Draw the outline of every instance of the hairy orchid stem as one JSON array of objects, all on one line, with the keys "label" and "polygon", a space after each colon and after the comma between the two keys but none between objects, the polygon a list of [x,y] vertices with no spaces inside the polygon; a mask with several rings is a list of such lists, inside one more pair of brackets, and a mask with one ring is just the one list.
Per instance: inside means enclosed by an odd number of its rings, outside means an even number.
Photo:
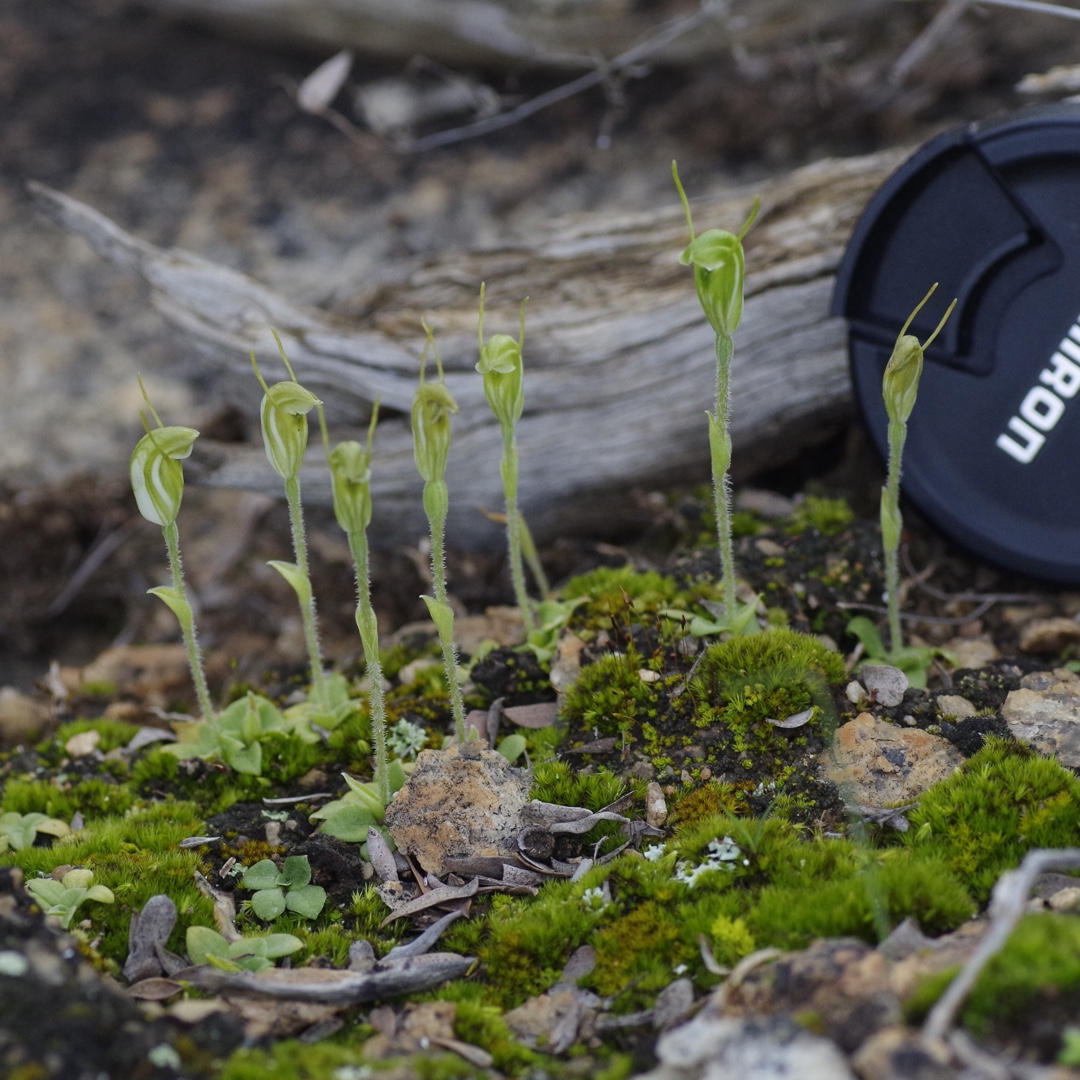
[{"label": "hairy orchid stem", "polygon": [[186,609],[186,614],[182,616],[177,612],[200,711],[205,721],[213,721],[215,717],[196,634],[183,576],[178,527],[174,519],[162,528],[166,544],[174,592],[183,602],[182,610]]},{"label": "hairy orchid stem", "polygon": [[710,444],[714,502],[722,578],[722,597],[726,615],[732,616],[736,609],[736,582],[730,501],[730,467],[732,452],[730,433],[730,367],[734,346],[732,336],[717,333],[716,339],[717,376],[716,413],[710,417]]},{"label": "hairy orchid stem", "polygon": [[457,741],[462,744],[465,740],[465,716],[463,699],[457,673],[457,651],[452,632],[452,608],[449,604],[446,581],[445,548],[445,484],[440,481],[425,483],[424,492],[430,527],[431,561],[434,599],[443,609],[451,614],[448,624],[436,622],[443,658]]},{"label": "hairy orchid stem", "polygon": [[310,586],[309,562],[298,475],[293,475],[285,478],[285,489],[288,506],[295,562],[301,578],[308,583],[307,596],[299,598],[304,634],[310,662],[312,695],[320,706],[327,706],[325,685],[317,627],[316,605],[313,591]]},{"label": "hairy orchid stem", "polygon": [[511,576],[515,597],[520,610],[526,635],[532,633],[535,628],[532,603],[528,595],[524,571],[522,526],[523,522],[517,499],[518,479],[518,457],[516,439],[513,429],[503,429],[503,456],[501,466],[505,500],[507,533]]},{"label": "hairy orchid stem", "polygon": [[385,729],[386,725],[385,700],[383,690],[383,674],[380,655],[377,622],[371,600],[369,556],[366,533],[362,530],[349,531],[348,540],[356,570],[357,592],[356,621],[362,644],[370,687],[369,698],[375,755],[375,780],[379,796],[385,806],[390,799],[388,764]]},{"label": "hairy orchid stem", "polygon": [[[907,424],[901,421],[890,420],[888,424],[888,470],[886,487],[883,491],[883,497],[888,503],[888,512],[896,524],[898,537],[903,524],[899,504],[902,455],[907,433]],[[898,551],[899,544],[886,543],[884,547],[884,569],[890,648],[894,651],[900,649],[903,643],[900,613],[900,581]]]}]

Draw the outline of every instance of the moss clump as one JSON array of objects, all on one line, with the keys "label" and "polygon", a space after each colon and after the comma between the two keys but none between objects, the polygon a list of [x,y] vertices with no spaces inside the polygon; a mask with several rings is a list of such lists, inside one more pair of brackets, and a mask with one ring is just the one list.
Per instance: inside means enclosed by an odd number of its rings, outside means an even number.
[{"label": "moss clump", "polygon": [[804,710],[820,697],[825,684],[837,684],[845,678],[844,659],[813,637],[780,626],[761,633],[733,638],[709,647],[691,684],[694,695],[706,708],[722,707],[722,719],[733,730],[745,730],[767,718],[782,719]]},{"label": "moss clump", "polygon": [[557,981],[566,962],[575,949],[590,941],[595,927],[610,920],[611,913],[582,901],[585,890],[600,886],[606,876],[606,867],[589,871],[579,882],[560,881],[544,884],[537,896],[525,902],[499,894],[493,895],[491,909],[484,924],[455,924],[444,937],[445,946],[452,950],[478,956],[484,966],[485,981],[492,988],[494,1000],[505,1008],[514,1008],[529,997],[544,992]]},{"label": "moss clump", "polygon": [[1044,1060],[1051,1058],[1060,1050],[1062,1027],[1075,1021],[1080,1004],[1080,916],[1069,914],[1038,914],[1024,917],[1018,924],[1004,947],[987,965],[973,988],[963,1012],[964,1023],[977,1035],[994,1037],[1004,1042],[1017,1039],[1029,1044],[1033,1039]]},{"label": "moss clump", "polygon": [[914,852],[931,852],[943,858],[979,903],[984,903],[1001,873],[1018,865],[1025,853],[1034,848],[1057,848],[1073,846],[1080,827],[1080,782],[1071,772],[1020,743],[988,738],[985,747],[966,762],[954,775],[926,791],[910,818],[912,827],[904,841]]},{"label": "moss clump", "polygon": [[709,781],[683,795],[675,804],[668,818],[668,824],[677,827],[691,827],[699,824],[710,818],[727,814],[736,815],[748,813],[747,794],[747,785],[738,786],[726,782]]},{"label": "moss clump", "polygon": [[95,934],[101,934],[99,952],[105,959],[121,964],[127,956],[129,923],[132,910],[140,909],[153,894],[167,894],[177,906],[179,918],[168,947],[178,952],[184,952],[184,935],[189,924],[213,925],[213,905],[194,886],[194,871],[209,872],[196,850],[177,848],[182,839],[205,832],[198,807],[190,803],[170,800],[132,811],[126,817],[89,820],[86,827],[48,848],[27,848],[0,858],[1,863],[18,865],[27,877],[50,873],[57,866],[68,864],[92,869],[96,883],[109,887],[117,898],[114,905],[97,905],[89,913]]},{"label": "moss clump", "polygon": [[608,625],[613,617],[626,615],[628,610],[635,618],[647,613],[653,614],[662,609],[674,605],[680,591],[674,578],[652,571],[636,571],[632,566],[627,565],[618,568],[602,567],[571,579],[560,591],[561,599],[565,601],[587,596],[587,602],[577,610],[571,620],[573,624],[591,626]]},{"label": "moss clump", "polygon": [[15,778],[4,785],[0,802],[0,812],[12,811],[24,814],[38,812],[70,822],[77,811],[87,817],[125,814],[134,802],[134,796],[128,788],[99,778],[92,778],[74,783],[64,783]]},{"label": "moss clump", "polygon": [[796,534],[812,529],[824,536],[838,536],[854,521],[854,513],[845,499],[808,496],[794,509],[785,529],[790,534]]},{"label": "moss clump", "polygon": [[620,917],[599,931],[593,939],[596,955],[596,966],[587,983],[602,996],[618,998],[616,1009],[622,1013],[650,1007],[658,993],[676,977],[676,969],[694,959],[694,948],[682,939],[681,931],[664,905],[655,900],[649,900]]},{"label": "moss clump", "polygon": [[629,737],[636,731],[640,738],[640,727],[645,722],[658,720],[663,706],[660,681],[643,678],[640,657],[611,653],[601,657],[594,663],[584,668],[564,698],[560,713],[572,733],[580,734],[584,740],[610,735]]}]

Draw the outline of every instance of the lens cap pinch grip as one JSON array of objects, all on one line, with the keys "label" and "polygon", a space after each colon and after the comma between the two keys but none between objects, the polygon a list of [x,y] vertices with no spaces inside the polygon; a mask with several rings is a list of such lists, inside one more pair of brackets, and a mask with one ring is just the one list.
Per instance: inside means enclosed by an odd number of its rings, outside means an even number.
[{"label": "lens cap pinch grip", "polygon": [[943,134],[923,147],[889,179],[871,201],[857,225],[837,275],[832,312],[848,319],[850,360],[855,397],[879,451],[886,453],[887,419],[882,397],[882,377],[900,326],[933,281],[940,282],[935,299],[920,312],[909,331],[921,339],[931,332],[947,302],[958,297],[957,309],[925,356],[918,400],[910,420],[903,464],[903,492],[944,533],[984,559],[1016,571],[1069,584],[1080,583],[1080,252],[1080,105],[1061,105]]}]

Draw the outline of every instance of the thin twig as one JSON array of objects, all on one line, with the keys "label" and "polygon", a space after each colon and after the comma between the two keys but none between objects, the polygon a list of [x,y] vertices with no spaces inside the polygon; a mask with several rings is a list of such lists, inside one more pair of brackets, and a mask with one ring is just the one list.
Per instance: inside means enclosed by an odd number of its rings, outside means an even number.
[{"label": "thin twig", "polygon": [[1002,948],[1026,909],[1028,895],[1033,882],[1038,875],[1049,870],[1070,870],[1080,867],[1080,848],[1054,850],[1042,849],[1028,852],[1019,868],[1003,873],[994,886],[989,910],[990,924],[974,952],[931,1010],[920,1033],[926,1040],[943,1039],[986,963]]},{"label": "thin twig", "polygon": [[673,20],[651,37],[580,77],[528,100],[508,111],[455,128],[414,139],[404,138],[395,141],[394,146],[399,152],[418,153],[468,140],[510,127],[540,111],[611,79],[614,75],[628,74],[633,67],[648,56],[681,37],[697,29],[726,10],[726,4],[715,0],[703,0],[700,9],[694,14]]},{"label": "thin twig", "polygon": [[931,21],[919,35],[910,43],[901,55],[894,63],[889,74],[889,82],[895,86],[902,84],[910,73],[915,69],[935,50],[964,14],[969,6],[969,0],[947,0],[946,4],[937,12]]},{"label": "thin twig", "polygon": [[1054,15],[1069,19],[1080,20],[1080,9],[1065,7],[1058,4],[1048,3],[1041,0],[979,0],[979,4],[987,4],[1019,10],[1042,14]]},{"label": "thin twig", "polygon": [[119,526],[108,531],[99,533],[82,561],[59,594],[52,601],[46,611],[47,617],[55,617],[63,613],[94,574],[107,560],[133,533],[135,528],[140,524],[139,519],[132,517]]},{"label": "thin twig", "polygon": [[[946,625],[961,625],[978,619],[997,602],[997,598],[991,598],[984,601],[971,612],[963,616],[952,617],[938,616],[926,616],[913,613],[901,613],[900,617],[903,621],[927,624]],[[888,610],[885,606],[854,602],[846,602],[840,601],[835,605],[842,610],[858,610],[881,614],[887,614]]]}]

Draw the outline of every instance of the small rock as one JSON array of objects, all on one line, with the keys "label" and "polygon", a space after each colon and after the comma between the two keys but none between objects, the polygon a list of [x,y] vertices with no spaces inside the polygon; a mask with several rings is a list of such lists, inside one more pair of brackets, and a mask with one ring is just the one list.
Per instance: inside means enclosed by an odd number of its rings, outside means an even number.
[{"label": "small rock", "polygon": [[770,520],[781,520],[789,517],[794,513],[795,503],[792,499],[775,492],[763,489],[741,488],[735,496],[734,505],[737,510],[756,514],[761,517]]},{"label": "small rock", "polygon": [[956,668],[961,669],[977,669],[985,667],[1000,658],[1000,652],[989,637],[968,638],[957,636],[944,643],[942,649],[951,656]]},{"label": "small rock", "polygon": [[683,977],[675,980],[662,990],[657,997],[653,1011],[653,1025],[656,1030],[665,1031],[688,1018],[694,1007],[694,993],[693,982],[688,978]]},{"label": "small rock", "polygon": [[101,738],[100,731],[92,729],[72,736],[64,744],[65,752],[72,758],[79,758],[91,756],[96,750]]},{"label": "small rock", "polygon": [[1002,708],[1002,714],[1010,735],[1029,744],[1044,755],[1056,757],[1065,768],[1080,768],[1080,684],[1070,681],[1053,683],[1045,689],[1037,690],[1022,688],[1009,693]]},{"label": "small rock", "polygon": [[867,700],[867,694],[865,689],[859,681],[855,680],[851,680],[845,688],[845,697],[853,704],[860,705]]},{"label": "small rock", "polygon": [[943,694],[938,696],[936,703],[939,714],[943,716],[951,716],[959,719],[974,716],[977,710],[973,703],[963,696]]},{"label": "small rock", "polygon": [[860,671],[860,678],[871,699],[886,707],[895,707],[901,703],[905,692],[909,686],[909,679],[900,669],[887,665],[866,665]]},{"label": "small rock", "polygon": [[782,955],[772,962],[755,968],[735,985],[724,986],[723,1009],[725,1016],[772,1015],[797,1016],[811,1014],[815,1017],[815,1025],[845,1051],[852,1052],[878,1029],[899,1022],[900,1004],[890,985],[888,964],[884,956],[860,940],[840,938],[816,942],[804,950]]},{"label": "small rock", "polygon": [[550,681],[557,694],[565,694],[577,678],[581,668],[580,655],[585,645],[585,641],[566,630],[560,637],[555,658],[552,665]]},{"label": "small rock", "polygon": [[414,856],[426,870],[441,876],[446,858],[510,855],[516,852],[516,838],[521,826],[521,813],[529,798],[531,779],[530,770],[513,768],[501,755],[475,740],[440,751],[420,751],[415,771],[387,808],[385,823],[398,848]]},{"label": "small rock", "polygon": [[910,802],[933,784],[950,775],[963,761],[962,755],[945,739],[922,730],[900,728],[876,719],[870,713],[862,713],[837,731],[834,753],[835,761],[826,762],[826,776],[839,786],[845,800],[872,806],[886,806]]},{"label": "small rock", "polygon": [[1071,619],[1063,617],[1050,618],[1033,620],[1023,627],[1019,636],[1019,647],[1023,652],[1046,655],[1059,653],[1063,648],[1080,642],[1080,624]]},{"label": "small rock", "polygon": [[50,708],[42,702],[21,693],[13,687],[0,687],[0,745],[11,746],[36,740],[44,730],[51,718]]},{"label": "small rock", "polygon": [[852,1062],[862,1080],[952,1080],[956,1075],[950,1064],[950,1056],[947,1049],[942,1043],[925,1040],[916,1032],[898,1027],[891,1027],[878,1032],[865,1042],[853,1057]]},{"label": "small rock", "polygon": [[646,808],[645,815],[647,824],[654,828],[659,828],[663,826],[667,817],[668,809],[662,788],[653,780],[648,785],[646,793]]},{"label": "small rock", "polygon": [[784,557],[784,548],[776,542],[766,537],[762,537],[754,541],[754,546],[759,553],[768,558]]},{"label": "small rock", "polygon": [[787,1017],[720,1017],[705,1011],[689,1022],[664,1034],[657,1042],[656,1053],[661,1064],[638,1080],[717,1080],[728,1077],[744,1080],[789,1080],[792,1076],[804,1080],[856,1080],[843,1055],[830,1040],[810,1033]]},{"label": "small rock", "polygon": [[1080,909],[1080,887],[1075,886],[1062,889],[1052,895],[1047,901],[1049,908],[1057,912],[1074,912]]}]

